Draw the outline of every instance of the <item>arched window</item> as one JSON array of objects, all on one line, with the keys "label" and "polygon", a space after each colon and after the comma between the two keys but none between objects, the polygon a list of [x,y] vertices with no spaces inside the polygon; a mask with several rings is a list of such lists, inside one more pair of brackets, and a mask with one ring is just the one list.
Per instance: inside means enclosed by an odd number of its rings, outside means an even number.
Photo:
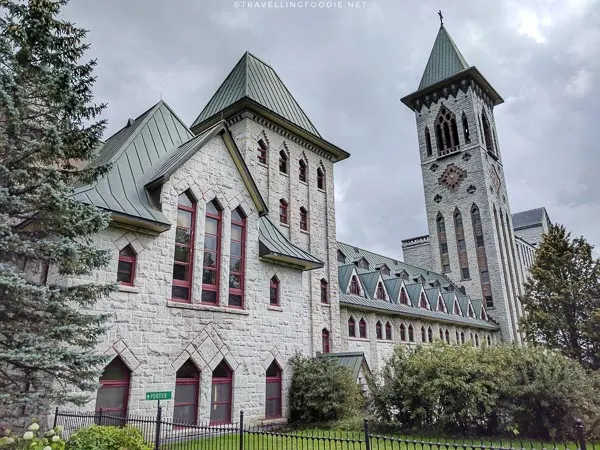
[{"label": "arched window", "polygon": [[426,127],[425,130],[424,135],[425,133],[425,142],[426,146],[427,156],[432,156],[432,150],[430,133],[428,127]]},{"label": "arched window", "polygon": [[231,423],[232,415],[232,388],[233,372],[225,360],[222,360],[218,366],[214,370],[212,374],[211,410],[210,415],[210,424],[227,424]]},{"label": "arched window", "polygon": [[136,255],[131,245],[127,245],[127,246],[120,250],[119,254],[117,274],[117,280],[119,284],[129,286],[134,286],[136,263]]},{"label": "arched window", "polygon": [[475,334],[475,343],[476,347],[479,347],[479,338],[478,334]]},{"label": "arched window", "polygon": [[378,340],[382,340],[383,338],[383,332],[382,325],[380,321],[379,320],[376,324],[376,337]]},{"label": "arched window", "polygon": [[359,322],[359,337],[362,338],[366,338],[367,336],[367,329],[365,320],[361,318],[361,319]]},{"label": "arched window", "polygon": [[433,332],[431,327],[429,327],[428,330],[428,342],[432,342],[433,340]]},{"label": "arched window", "polygon": [[197,421],[199,390],[199,380],[200,378],[198,370],[191,360],[187,360],[176,373],[176,382],[173,417],[173,422],[179,425],[195,425]]},{"label": "arched window", "polygon": [[[95,411],[101,410],[112,416],[122,417],[126,417],[130,386],[130,370],[124,363],[118,355],[106,366],[99,380],[100,386],[97,392]],[[107,425],[104,421],[102,425]]]},{"label": "arched window", "polygon": [[470,143],[470,134],[467,117],[464,111],[462,114],[461,122],[462,120],[462,125],[464,136],[465,143]]},{"label": "arched window", "polygon": [[194,234],[196,219],[196,203],[188,192],[181,193],[178,199],[177,222],[177,226],[175,234],[175,244],[172,287],[172,300],[182,302],[191,302],[191,294],[193,271],[194,242],[195,238]]},{"label": "arched window", "polygon": [[482,227],[482,222],[479,209],[474,203],[471,210],[473,232],[476,245],[477,262],[480,275],[480,280],[482,292],[482,297],[487,301],[490,296],[489,300],[492,301],[491,296],[492,295],[490,282],[489,281],[489,276],[486,251],[484,240],[484,235]]},{"label": "arched window", "polygon": [[402,287],[400,294],[400,303],[406,305],[408,305],[409,304],[408,299],[408,297],[404,289]]},{"label": "arched window", "polygon": [[301,207],[300,210],[300,229],[303,231],[308,231],[308,214],[307,210],[303,207]]},{"label": "arched window", "polygon": [[[443,150],[450,150],[459,145],[458,132],[454,114],[444,106],[442,106],[436,119],[436,138],[441,138],[442,140],[441,147],[441,154],[448,153]],[[438,141],[438,150],[440,150],[440,144]]]},{"label": "arched window", "polygon": [[455,333],[456,341],[457,345],[460,341],[459,336],[459,332],[457,331]]},{"label": "arched window", "polygon": [[279,206],[280,222],[282,224],[287,224],[289,223],[288,216],[288,204],[285,199],[280,199],[280,208]]},{"label": "arched window", "polygon": [[465,342],[465,337],[464,332],[461,332],[460,335],[461,340],[461,344],[464,344]]},{"label": "arched window", "polygon": [[420,308],[429,309],[429,306],[424,292],[422,292],[420,296],[420,302],[419,304]]},{"label": "arched window", "polygon": [[307,166],[306,162],[302,159],[300,159],[299,162],[299,180],[303,182],[307,182]]},{"label": "arched window", "polygon": [[385,300],[385,290],[382,282],[379,282],[377,287],[376,294],[376,299],[383,300]]},{"label": "arched window", "polygon": [[440,259],[442,267],[442,272],[445,273],[450,272],[450,267],[448,249],[447,239],[445,226],[445,222],[444,218],[441,213],[438,213],[436,220],[440,254]]},{"label": "arched window", "polygon": [[348,320],[348,333],[349,337],[354,337],[356,336],[355,321],[353,317],[350,317]]},{"label": "arched window", "polygon": [[446,330],[445,333],[445,340],[447,344],[450,344],[450,334],[448,330]]},{"label": "arched window", "polygon": [[325,190],[325,176],[323,171],[320,167],[318,168],[317,169],[317,185],[318,189]]},{"label": "arched window", "polygon": [[325,279],[321,279],[320,286],[321,302],[325,304],[329,303],[328,288],[328,284],[326,280]]},{"label": "arched window", "polygon": [[489,335],[485,338],[487,338],[487,345],[490,346],[491,344],[491,339]]},{"label": "arched window", "polygon": [[421,329],[421,341],[423,342],[427,342],[426,337],[426,331],[424,326],[422,326]]},{"label": "arched window", "polygon": [[444,341],[442,340],[444,340],[443,331],[440,327],[439,332],[440,340]]},{"label": "arched window", "polygon": [[461,280],[465,280],[470,279],[470,275],[468,261],[468,257],[466,249],[466,243],[465,239],[463,222],[461,213],[457,208],[454,213],[454,223],[457,245],[458,258],[461,272]]},{"label": "arched window", "polygon": [[201,300],[203,303],[218,304],[220,262],[221,240],[221,232],[222,212],[217,202],[214,200],[207,204],[205,228],[204,258],[202,296]]},{"label": "arched window", "polygon": [[266,164],[267,160],[267,156],[268,148],[265,142],[261,139],[258,142],[258,144],[257,155],[259,163],[264,164]]},{"label": "arched window", "polygon": [[244,279],[245,257],[246,219],[240,208],[236,208],[231,215],[231,232],[230,255],[229,297],[228,302],[229,306],[238,307],[242,308],[244,305]]},{"label": "arched window", "polygon": [[266,390],[265,413],[265,419],[269,419],[280,418],[282,415],[282,371],[276,361],[273,361],[266,372]]},{"label": "arched window", "polygon": [[482,119],[484,139],[487,151],[493,154],[495,154],[493,141],[491,131],[490,125],[486,115],[485,111],[482,111]]},{"label": "arched window", "polygon": [[414,342],[414,330],[412,325],[409,325],[408,330],[408,334],[409,342]]},{"label": "arched window", "polygon": [[390,323],[391,322],[386,322],[385,329],[385,336],[386,340],[392,340],[392,327]]},{"label": "arched window", "polygon": [[400,327],[400,340],[403,342],[407,341],[406,340],[406,328],[404,324],[401,324]]},{"label": "arched window", "polygon": [[350,294],[355,295],[360,295],[360,292],[359,283],[357,278],[354,274],[351,279],[350,288]]},{"label": "arched window", "polygon": [[275,306],[279,306],[280,304],[280,283],[277,277],[278,276],[273,276],[270,280],[270,304]]},{"label": "arched window", "polygon": [[279,171],[284,174],[288,174],[288,158],[286,152],[283,150],[281,150],[279,156],[280,154],[279,161]]},{"label": "arched window", "polygon": [[329,332],[325,327],[322,331],[322,351],[325,355],[326,354],[330,353],[330,334]]}]

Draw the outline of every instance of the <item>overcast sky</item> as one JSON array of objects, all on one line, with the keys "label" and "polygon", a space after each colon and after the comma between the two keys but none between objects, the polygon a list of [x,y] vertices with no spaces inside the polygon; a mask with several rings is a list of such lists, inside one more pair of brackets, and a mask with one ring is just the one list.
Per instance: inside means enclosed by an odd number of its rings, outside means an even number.
[{"label": "overcast sky", "polygon": [[593,245],[600,245],[600,85],[600,0],[418,0],[367,0],[348,8],[346,0],[341,1],[343,8],[297,7],[274,7],[279,1],[259,7],[232,0],[72,0],[64,14],[90,31],[88,38],[92,46],[89,55],[98,58],[96,100],[107,102],[108,136],[123,126],[128,117],[135,117],[162,98],[190,125],[246,49],[271,64],[324,138],[351,153],[351,158],[335,165],[338,240],[392,256],[401,256],[401,240],[427,233],[424,198],[413,113],[399,101],[401,97],[416,90],[439,27],[438,8],[443,10],[445,26],[470,65],[475,65],[506,101],[495,109],[500,149],[502,153],[512,213],[545,205],[552,221],[563,223],[575,235],[584,235]]}]

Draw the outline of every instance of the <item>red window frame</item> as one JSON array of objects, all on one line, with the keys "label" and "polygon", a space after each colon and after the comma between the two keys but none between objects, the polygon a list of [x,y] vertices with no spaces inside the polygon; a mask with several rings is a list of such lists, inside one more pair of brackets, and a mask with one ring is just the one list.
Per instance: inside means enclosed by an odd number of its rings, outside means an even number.
[{"label": "red window frame", "polygon": [[329,304],[328,288],[328,284],[326,280],[322,279],[320,283],[321,302],[325,304]]},{"label": "red window frame", "polygon": [[380,321],[379,320],[376,324],[376,337],[378,340],[382,340],[383,338],[383,332],[382,325]]},{"label": "red window frame", "polygon": [[428,307],[428,303],[424,293],[421,293],[420,298],[420,302],[419,306],[422,308],[426,309],[430,309]]},{"label": "red window frame", "polygon": [[400,327],[400,340],[404,342],[407,340],[406,333],[406,328],[404,324],[401,324]]},{"label": "red window frame", "polygon": [[318,189],[324,190],[324,174],[323,170],[319,167],[318,169],[317,167],[317,185]]},{"label": "red window frame", "polygon": [[365,323],[364,319],[361,319],[359,322],[359,337],[362,338],[366,338],[367,336],[366,321]]},{"label": "red window frame", "polygon": [[388,322],[386,322],[385,329],[385,336],[386,340],[392,340],[392,328],[390,323]]},{"label": "red window frame", "polygon": [[284,224],[288,224],[289,223],[288,216],[288,204],[284,199],[280,199],[279,216],[280,214],[280,223]]},{"label": "red window frame", "polygon": [[408,305],[409,304],[408,299],[408,297],[404,289],[401,289],[400,296],[400,303],[406,305]]},{"label": "red window frame", "polygon": [[183,406],[194,406],[194,416],[193,423],[173,424],[177,426],[193,425],[197,425],[198,414],[198,405],[199,387],[200,375],[198,370],[195,366],[195,378],[180,378],[176,376],[176,386],[190,385],[194,385],[194,396],[193,394],[194,401],[190,402],[176,402],[176,392],[173,400],[174,404],[173,416],[173,420],[175,423],[175,408]]},{"label": "red window frame", "polygon": [[356,325],[355,321],[352,317],[348,319],[348,333],[349,337],[356,337]]},{"label": "red window frame", "polygon": [[[274,360],[271,366],[267,370],[266,383],[265,400],[265,419],[274,419],[282,417],[282,371],[278,364]],[[277,400],[277,413],[273,415],[267,415],[267,407],[269,400]],[[272,397],[268,397],[269,385],[274,385],[278,387],[276,391],[279,396]],[[277,375],[268,375],[274,365],[276,370]]]},{"label": "red window frame", "polygon": [[382,282],[379,282],[377,288],[376,295],[376,299],[383,300],[385,300],[385,292],[384,287]]},{"label": "red window frame", "polygon": [[[130,264],[131,264],[131,271],[129,274],[129,280],[127,281],[122,280],[118,281],[120,285],[129,286],[134,286],[135,277],[136,269],[136,260],[137,258],[135,252],[130,244],[121,249],[119,253],[118,263],[124,262]],[[119,270],[119,265],[117,268],[117,278],[120,273],[128,273],[125,271]],[[124,254],[128,250],[134,256]],[[45,274],[47,280],[47,270]],[[46,282],[43,283],[46,284]]]},{"label": "red window frame", "polygon": [[[273,276],[270,281],[270,305],[275,306],[280,306],[280,282],[276,276]],[[275,303],[274,300],[274,296],[275,298]],[[275,295],[272,294],[274,293]]]},{"label": "red window frame", "polygon": [[258,161],[263,164],[266,164],[267,160],[267,152],[268,148],[264,141],[261,138],[258,142]]},{"label": "red window frame", "polygon": [[116,356],[105,368],[105,371],[116,359],[123,369],[124,379],[118,380],[104,380],[101,378],[105,375],[104,371],[99,380],[100,387],[97,392],[96,397],[96,405],[103,389],[119,388],[126,387],[123,395],[121,408],[95,408],[95,411],[102,411],[102,413],[109,413],[109,415],[118,415],[114,412],[119,412],[121,413],[120,417],[126,417],[128,409],[128,402],[130,391],[130,384],[131,372],[120,357]]},{"label": "red window frame", "polygon": [[350,294],[355,295],[360,295],[360,292],[358,280],[356,276],[354,275],[353,275],[351,280],[350,287]]},{"label": "red window frame", "polygon": [[307,180],[307,167],[306,162],[302,159],[300,159],[299,162],[299,180],[303,182],[306,182]]},{"label": "red window frame", "polygon": [[[244,309],[244,284],[245,262],[246,225],[246,218],[240,209],[238,208],[232,212],[231,225],[232,233],[231,233],[230,256],[229,294],[228,305],[229,307]],[[241,227],[241,240],[235,240],[233,237],[233,231],[234,227]],[[235,276],[239,277],[239,288],[232,287],[232,281]],[[240,296],[240,305],[232,304],[232,296]],[[239,271],[234,271],[235,267],[233,263],[235,259],[240,259]],[[240,254],[234,256],[235,244],[239,244],[240,248]],[[241,220],[237,220],[234,216],[236,212]]]},{"label": "red window frame", "polygon": [[322,333],[322,353],[326,354],[330,353],[330,334],[328,330],[323,328]]},{"label": "red window frame", "polygon": [[[213,200],[207,204],[205,219],[205,224],[212,220],[216,221],[216,234],[208,232],[207,227],[205,227],[205,240],[203,264],[203,273],[202,294],[201,303],[215,305],[219,304],[220,263],[221,251],[222,219],[222,211],[216,201],[217,200]],[[208,237],[216,237],[216,250],[207,250],[206,241]],[[215,266],[213,267],[206,265],[207,258],[206,257],[207,253],[215,255]],[[205,275],[208,273],[214,273],[215,280],[215,284],[205,283]],[[214,301],[209,301],[205,300],[205,293],[214,293]],[[217,212],[216,214],[210,211],[208,206],[212,203]]]},{"label": "red window frame", "polygon": [[301,207],[300,210],[300,229],[303,231],[308,231],[308,214],[307,210],[303,207]]},{"label": "red window frame", "polygon": [[[223,360],[213,372],[212,379],[211,402],[211,412],[210,425],[228,424],[232,423],[232,412],[233,390],[232,388],[233,384],[233,371],[225,361]],[[229,385],[229,401],[215,401],[214,396],[217,385]],[[228,405],[228,418],[224,420],[213,420],[212,413],[217,405]],[[227,368],[227,377],[215,377],[214,373],[221,365]]]},{"label": "red window frame", "polygon": [[[182,266],[187,267],[188,273],[188,280],[178,280],[173,277],[172,286],[172,290],[171,301],[190,303],[192,296],[194,248],[197,204],[190,194],[186,191],[178,197],[186,196],[192,205],[191,207],[182,204],[179,200],[177,210],[179,215],[179,210],[185,211],[191,213],[191,221],[190,228],[184,227],[177,225],[177,229],[189,230],[189,241],[187,244],[177,242],[177,234],[176,232],[175,245],[175,250],[178,248],[188,248],[188,262],[178,261],[175,259],[176,255],[174,255],[174,261],[173,266]],[[187,288],[187,298],[181,297],[176,297],[174,293],[174,287],[180,287]]]}]

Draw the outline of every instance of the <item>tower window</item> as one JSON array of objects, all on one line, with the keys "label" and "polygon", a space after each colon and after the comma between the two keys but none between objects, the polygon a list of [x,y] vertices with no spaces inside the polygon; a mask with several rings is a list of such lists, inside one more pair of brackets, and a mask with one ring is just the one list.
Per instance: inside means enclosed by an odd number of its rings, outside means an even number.
[{"label": "tower window", "polygon": [[354,318],[350,317],[348,320],[348,333],[349,337],[356,337],[355,322]]},{"label": "tower window", "polygon": [[359,337],[362,338],[367,338],[366,323],[362,318],[359,322]]},{"label": "tower window", "polygon": [[486,270],[481,272],[481,281],[482,283],[486,283],[490,281],[489,274],[490,273]]},{"label": "tower window", "polygon": [[286,152],[283,150],[280,151],[279,166],[279,171],[284,174],[288,174],[288,158]]},{"label": "tower window", "polygon": [[376,337],[378,340],[382,340],[383,338],[383,330],[382,325],[380,321],[379,320],[376,324]]},{"label": "tower window", "polygon": [[429,157],[432,156],[432,150],[430,133],[428,127],[426,127],[425,130],[425,140],[427,156]]},{"label": "tower window", "polygon": [[280,283],[277,277],[273,276],[270,281],[270,304],[275,306],[279,306],[280,304]]},{"label": "tower window", "polygon": [[438,114],[436,121],[436,138],[438,141],[438,151],[440,155],[447,153],[447,151],[459,146],[458,131],[454,114],[443,105]]},{"label": "tower window", "polygon": [[491,308],[495,307],[494,306],[493,298],[490,294],[489,296],[485,296],[486,306],[486,307]]},{"label": "tower window", "polygon": [[303,182],[307,182],[307,167],[306,163],[303,159],[299,159],[299,180]]},{"label": "tower window", "polygon": [[300,210],[300,229],[303,231],[308,231],[308,214],[307,210],[303,207],[301,207]]},{"label": "tower window", "polygon": [[330,334],[329,332],[325,327],[322,331],[322,351],[325,355],[326,354],[330,353]]},{"label": "tower window", "polygon": [[283,224],[288,224],[288,204],[284,199],[280,199],[280,223]]},{"label": "tower window", "polygon": [[465,113],[463,111],[462,116],[462,124],[464,136],[464,139],[466,143],[470,143],[471,142],[470,138],[470,134],[467,117]]},{"label": "tower window", "polygon": [[388,322],[386,322],[385,329],[385,336],[386,340],[392,340],[392,327],[390,323]]},{"label": "tower window", "polygon": [[463,280],[466,280],[470,278],[470,274],[469,269],[468,267],[464,267],[462,268],[461,269],[461,275]]},{"label": "tower window", "polygon": [[257,152],[258,162],[264,164],[266,164],[267,160],[267,154],[268,148],[264,141],[262,139],[258,141],[258,147]]},{"label": "tower window", "polygon": [[328,284],[326,280],[325,279],[321,279],[320,285],[321,301],[322,303],[326,304],[329,302],[328,295]]},{"label": "tower window", "polygon": [[325,188],[325,176],[323,171],[320,167],[318,168],[317,169],[317,185],[318,189],[324,190]]},{"label": "tower window", "polygon": [[400,340],[404,342],[406,341],[406,328],[404,324],[401,324],[400,327]]},{"label": "tower window", "polygon": [[484,139],[487,151],[495,155],[493,140],[490,125],[484,110],[482,116],[483,131]]}]

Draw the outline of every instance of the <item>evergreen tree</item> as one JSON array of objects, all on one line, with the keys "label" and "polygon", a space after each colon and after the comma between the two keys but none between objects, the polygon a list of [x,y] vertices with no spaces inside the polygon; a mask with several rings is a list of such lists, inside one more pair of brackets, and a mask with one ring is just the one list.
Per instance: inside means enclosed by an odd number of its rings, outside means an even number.
[{"label": "evergreen tree", "polygon": [[552,225],[537,250],[534,264],[531,268],[531,275],[525,284],[525,292],[521,300],[526,312],[519,324],[530,342],[561,351],[565,356],[578,361],[589,368],[600,369],[600,260],[592,258],[592,246],[582,237],[571,239],[563,225]]},{"label": "evergreen tree", "polygon": [[[35,414],[48,405],[69,402],[80,404],[96,386],[98,372],[105,358],[94,353],[94,346],[103,331],[104,316],[93,314],[89,307],[99,298],[107,294],[115,286],[84,283],[70,287],[58,284],[66,276],[83,276],[108,263],[109,253],[92,246],[91,235],[107,227],[109,216],[94,207],[76,202],[68,196],[73,185],[92,182],[107,171],[106,167],[86,167],[99,145],[105,122],[96,119],[106,105],[93,105],[91,87],[95,79],[92,74],[96,61],[80,62],[89,45],[81,43],[87,32],[57,17],[68,0],[0,0],[0,166],[0,404],[4,409],[0,415]],[[48,270],[56,284],[47,284]]]}]

